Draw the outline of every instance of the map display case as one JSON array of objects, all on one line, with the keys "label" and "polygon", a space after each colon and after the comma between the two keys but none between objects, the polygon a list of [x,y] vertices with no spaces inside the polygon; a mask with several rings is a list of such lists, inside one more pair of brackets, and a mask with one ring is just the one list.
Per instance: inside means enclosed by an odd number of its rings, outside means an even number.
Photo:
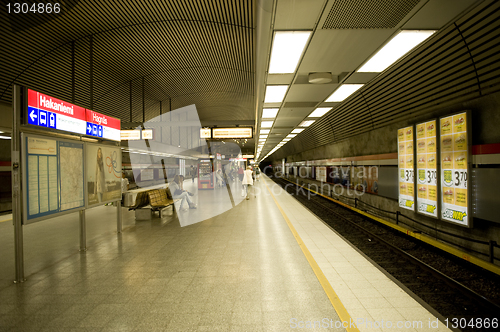
[{"label": "map display case", "polygon": [[82,210],[85,206],[84,183],[84,143],[57,138],[26,134],[22,134],[23,150],[23,176],[24,224],[27,224],[54,217],[61,214]]}]

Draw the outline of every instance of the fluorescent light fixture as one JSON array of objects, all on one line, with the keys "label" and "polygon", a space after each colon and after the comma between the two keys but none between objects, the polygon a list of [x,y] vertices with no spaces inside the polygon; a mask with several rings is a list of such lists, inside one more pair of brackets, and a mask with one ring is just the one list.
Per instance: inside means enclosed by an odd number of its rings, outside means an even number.
[{"label": "fluorescent light fixture", "polygon": [[301,127],[307,127],[311,125],[311,124],[315,122],[315,120],[306,120],[302,121],[299,125]]},{"label": "fluorescent light fixture", "polygon": [[303,52],[308,39],[311,33],[310,31],[277,31],[274,36],[269,69],[269,74],[277,74],[294,73],[301,56]]},{"label": "fluorescent light fixture", "polygon": [[436,32],[435,30],[402,30],[394,37],[381,49],[362,66],[357,72],[381,72],[391,65],[403,56]]},{"label": "fluorescent light fixture", "polygon": [[270,133],[270,129],[261,129],[260,132],[260,134],[269,134]]},{"label": "fluorescent light fixture", "polygon": [[266,134],[262,134],[258,137],[261,138],[266,138],[269,136]]},{"label": "fluorescent light fixture", "polygon": [[287,91],[288,87],[288,85],[270,85],[266,87],[266,91],[264,103],[278,103],[282,102]]},{"label": "fluorescent light fixture", "polygon": [[308,117],[321,117],[326,114],[326,113],[332,109],[332,108],[327,107],[325,108],[318,108],[311,113]]},{"label": "fluorescent light fixture", "polygon": [[291,138],[285,138],[284,137],[283,142],[287,142],[291,140]]},{"label": "fluorescent light fixture", "polygon": [[259,140],[259,144],[261,142],[265,142],[266,140],[266,138],[260,138]]},{"label": "fluorescent light fixture", "polygon": [[292,131],[293,134],[297,134],[301,133],[304,129],[305,128],[297,128],[293,130]]},{"label": "fluorescent light fixture", "polygon": [[263,109],[262,118],[275,118],[279,110],[279,108],[265,108]]},{"label": "fluorescent light fixture", "polygon": [[326,101],[327,102],[341,102],[344,100],[364,85],[362,84],[342,84],[341,86],[334,91]]},{"label": "fluorescent light fixture", "polygon": [[273,121],[262,121],[261,124],[261,128],[271,128],[273,124]]},{"label": "fluorescent light fixture", "polygon": [[4,139],[9,140],[12,138],[8,136],[0,136],[0,139]]},{"label": "fluorescent light fixture", "polygon": [[296,134],[290,134],[286,136],[288,138],[292,138],[298,135]]}]

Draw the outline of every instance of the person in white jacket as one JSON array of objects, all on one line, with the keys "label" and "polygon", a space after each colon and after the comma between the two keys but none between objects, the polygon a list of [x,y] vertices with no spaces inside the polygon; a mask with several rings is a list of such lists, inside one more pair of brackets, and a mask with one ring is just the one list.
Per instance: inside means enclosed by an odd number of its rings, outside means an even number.
[{"label": "person in white jacket", "polygon": [[249,187],[247,186],[252,186],[253,184],[253,174],[252,170],[250,166],[248,166],[246,170],[245,169],[244,174],[242,182],[243,187],[242,196],[245,196],[246,193],[246,198],[248,201],[249,197]]}]

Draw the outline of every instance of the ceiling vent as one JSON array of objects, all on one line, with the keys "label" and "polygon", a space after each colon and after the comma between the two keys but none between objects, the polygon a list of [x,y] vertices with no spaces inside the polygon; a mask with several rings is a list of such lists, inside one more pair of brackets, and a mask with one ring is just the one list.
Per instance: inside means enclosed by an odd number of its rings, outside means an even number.
[{"label": "ceiling vent", "polygon": [[328,72],[320,72],[318,73],[310,73],[308,77],[308,82],[312,84],[324,84],[332,82],[332,74]]}]

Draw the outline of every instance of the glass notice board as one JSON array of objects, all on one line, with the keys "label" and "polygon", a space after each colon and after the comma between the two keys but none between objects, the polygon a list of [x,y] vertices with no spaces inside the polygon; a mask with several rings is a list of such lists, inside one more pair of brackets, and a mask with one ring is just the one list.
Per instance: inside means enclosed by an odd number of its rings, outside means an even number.
[{"label": "glass notice board", "polygon": [[80,142],[69,141],[56,138],[23,134],[23,161],[24,223],[30,223],[49,218],[59,214],[76,211],[84,208],[85,204],[84,193],[84,144]]}]

